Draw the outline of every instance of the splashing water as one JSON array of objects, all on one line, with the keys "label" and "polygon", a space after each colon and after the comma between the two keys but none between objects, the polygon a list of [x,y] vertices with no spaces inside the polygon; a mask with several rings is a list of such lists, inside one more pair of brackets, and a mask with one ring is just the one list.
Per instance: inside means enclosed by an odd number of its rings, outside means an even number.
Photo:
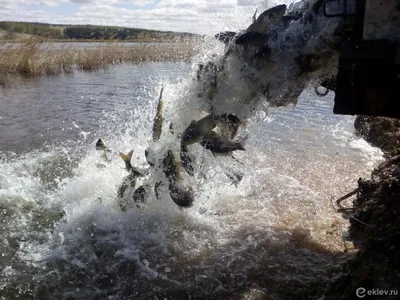
[{"label": "splashing water", "polygon": [[[134,86],[143,93],[136,96],[133,104],[129,97],[121,100],[103,100],[108,103],[119,102],[107,110],[96,112],[99,125],[88,129],[78,121],[70,124],[83,133],[78,139],[21,154],[1,153],[0,196],[1,229],[0,250],[0,287],[2,299],[106,299],[207,299],[233,297],[237,299],[258,299],[263,296],[269,299],[307,299],[317,297],[340,268],[340,263],[348,257],[343,252],[343,240],[347,222],[333,213],[329,200],[333,196],[340,196],[353,188],[358,177],[366,175],[383,153],[353,136],[352,117],[332,116],[332,96],[317,100],[309,88],[302,92],[297,107],[280,109],[264,107],[265,102],[252,94],[262,83],[253,84],[242,72],[243,57],[239,55],[228,57],[223,74],[218,77],[218,91],[211,103],[198,95],[203,85],[195,79],[198,64],[211,60],[218,63],[224,54],[224,45],[208,40],[205,49],[190,65],[174,67],[166,64],[169,73],[160,80],[143,80]],[[147,168],[144,152],[148,147],[179,149],[179,136],[193,119],[198,119],[209,111],[212,104],[215,113],[230,112],[249,122],[247,127],[240,129],[239,136],[250,134],[245,151],[235,154],[241,164],[228,157],[216,158],[197,144],[190,147],[190,153],[195,159],[196,176],[188,179],[195,192],[194,206],[181,212],[166,193],[159,201],[150,196],[142,209],[132,208],[122,213],[117,203],[116,191],[126,174],[117,152],[134,150],[132,165]],[[158,91],[164,84],[164,121],[162,137],[157,145],[150,140]],[[125,76],[126,84],[143,77],[143,70],[161,66],[146,65],[118,67],[105,72],[104,78],[115,76],[119,80]],[[93,132],[101,135],[113,151],[109,157],[111,161],[103,170],[95,166],[102,161],[94,146],[96,138]],[[245,178],[235,187],[225,174],[227,168],[242,172]],[[152,169],[145,182],[153,184],[158,180],[157,173]],[[280,81],[284,76],[290,86],[294,77],[274,73]],[[172,122],[175,135],[164,129]],[[97,74],[93,73],[86,77],[95,82]],[[85,102],[77,97],[76,105]]]}]

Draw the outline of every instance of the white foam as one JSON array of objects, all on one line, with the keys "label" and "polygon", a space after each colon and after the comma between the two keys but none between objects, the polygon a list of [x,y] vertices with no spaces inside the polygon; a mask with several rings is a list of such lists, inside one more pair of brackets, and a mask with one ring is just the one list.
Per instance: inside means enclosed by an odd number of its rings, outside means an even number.
[{"label": "white foam", "polygon": [[[49,268],[43,276],[56,272],[61,283],[77,280],[72,271],[79,270],[91,284],[96,284],[97,276],[124,277],[114,285],[122,284],[138,271],[140,280],[165,280],[174,285],[190,285],[192,282],[182,282],[181,274],[196,272],[196,267],[206,274],[214,274],[214,261],[221,260],[224,266],[241,262],[239,253],[281,245],[299,228],[308,230],[307,237],[333,251],[340,248],[338,240],[328,241],[325,233],[335,216],[329,204],[329,196],[337,192],[337,188],[346,189],[353,187],[358,175],[370,170],[382,156],[381,152],[355,137],[349,127],[349,118],[340,120],[323,115],[313,120],[311,116],[319,110],[309,112],[310,105],[295,116],[289,109],[270,117],[263,113],[250,120],[249,128],[262,126],[257,121],[265,120],[264,126],[286,126],[293,131],[279,131],[271,138],[260,129],[256,138],[270,143],[246,146],[247,151],[235,155],[244,165],[237,164],[230,158],[216,159],[198,145],[191,146],[190,151],[199,163],[204,158],[203,166],[197,168],[206,174],[206,179],[186,178],[195,190],[195,201],[192,208],[181,211],[165,193],[160,201],[151,196],[141,210],[133,206],[124,212],[119,208],[116,195],[118,187],[127,173],[117,151],[126,153],[133,149],[132,165],[146,167],[144,151],[150,144],[152,123],[160,87],[164,84],[164,125],[172,122],[176,134],[172,135],[165,129],[162,134],[159,149],[179,150],[180,135],[193,119],[198,119],[209,111],[209,103],[196,95],[200,84],[194,80],[197,65],[200,61],[218,59],[224,50],[222,44],[207,40],[207,49],[193,60],[191,76],[170,82],[148,83],[146,99],[138,99],[135,108],[131,102],[104,114],[104,139],[112,152],[109,156],[111,163],[103,162],[100,151],[95,150],[95,138],[82,148],[78,158],[70,158],[70,152],[74,152],[74,145],[63,150],[56,148],[40,153],[31,153],[10,158],[2,156],[0,179],[0,199],[19,195],[23,201],[36,203],[37,207],[54,205],[62,208],[66,215],[54,224],[53,228],[41,232],[33,228],[34,209],[26,215],[23,226],[10,229],[16,231],[25,230],[27,235],[38,237],[21,242],[18,254],[22,261]],[[250,98],[249,81],[242,80],[241,65],[233,58],[228,58],[227,76],[220,79],[215,109],[220,112],[225,109],[247,118],[254,117],[251,108],[240,106],[242,100]],[[51,159],[61,155],[71,159],[71,175],[55,177],[55,187],[47,188],[47,183],[33,172],[44,159]],[[225,173],[229,169],[244,173],[244,179],[235,187]],[[261,255],[242,263],[242,269],[258,267]],[[157,179],[157,172],[151,171],[147,182],[152,187]],[[288,258],[272,252],[271,257],[279,262]],[[125,269],[117,269],[128,264],[132,271],[121,274]],[[293,124],[299,125],[303,119],[301,136]],[[331,152],[343,152],[339,159]],[[96,166],[100,163],[107,165],[103,170]],[[223,256],[215,258],[222,250]]]}]

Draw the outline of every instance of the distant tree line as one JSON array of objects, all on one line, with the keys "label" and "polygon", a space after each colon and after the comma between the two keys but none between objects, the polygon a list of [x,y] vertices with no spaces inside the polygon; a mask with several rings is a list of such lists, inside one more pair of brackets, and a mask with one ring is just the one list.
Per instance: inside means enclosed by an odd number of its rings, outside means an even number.
[{"label": "distant tree line", "polygon": [[23,33],[32,35],[45,38],[49,38],[58,39],[63,38],[63,33],[61,28],[47,24],[36,23],[14,22],[0,22],[0,29],[6,30],[5,31],[10,34],[15,33]]},{"label": "distant tree line", "polygon": [[177,35],[173,33],[168,33],[146,30],[130,28],[111,27],[89,26],[76,26],[72,27],[68,27],[64,30],[64,34],[65,38],[78,39],[118,39],[122,40],[131,39],[146,39],[173,38]]},{"label": "distant tree line", "polygon": [[11,37],[15,34],[19,34],[23,33],[45,38],[54,39],[94,39],[111,40],[115,39],[120,40],[171,40],[196,36],[195,34],[174,32],[159,31],[133,28],[110,26],[79,25],[75,26],[67,25],[57,25],[41,23],[15,22],[0,22],[0,30],[2,29],[6,31],[8,36]]}]

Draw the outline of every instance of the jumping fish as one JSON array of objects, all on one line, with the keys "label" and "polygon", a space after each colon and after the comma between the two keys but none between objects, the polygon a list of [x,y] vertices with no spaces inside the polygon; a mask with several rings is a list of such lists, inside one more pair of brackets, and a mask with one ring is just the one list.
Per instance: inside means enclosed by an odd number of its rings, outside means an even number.
[{"label": "jumping fish", "polygon": [[154,167],[155,165],[155,163],[150,159],[149,155],[150,153],[148,149],[145,149],[145,156],[146,160],[151,167]]},{"label": "jumping fish", "polygon": [[286,10],[286,5],[282,4],[284,5],[279,5],[269,9],[260,14],[258,18],[250,25],[246,31],[247,32],[253,32],[266,33],[269,25],[275,25],[279,23],[284,15]]},{"label": "jumping fish", "polygon": [[217,118],[218,120],[221,125],[227,125],[228,127],[228,129],[231,133],[230,138],[233,139],[236,135],[238,130],[241,125],[245,125],[246,123],[240,120],[236,115],[232,114],[226,114],[228,113],[217,116]]},{"label": "jumping fish", "polygon": [[227,141],[223,140],[216,132],[212,131],[210,133],[206,135],[200,143],[204,148],[209,150],[213,153],[220,154],[230,154],[234,151],[239,150],[245,151],[245,149],[241,142]]},{"label": "jumping fish", "polygon": [[[144,176],[144,174],[136,168],[132,166],[131,162],[130,162],[133,152],[133,150],[132,150],[127,154],[126,155],[121,152],[119,153],[121,157],[125,163],[126,169],[129,173],[129,175],[125,177],[122,183],[118,188],[117,194],[120,199],[124,196],[125,192],[129,187],[134,188],[136,184],[136,181],[138,177]],[[121,204],[120,203],[121,209],[123,208]]]},{"label": "jumping fish", "polygon": [[173,201],[180,207],[191,207],[193,203],[194,199],[193,190],[190,186],[189,188],[184,188],[180,183],[174,182],[170,182],[169,185],[170,196]]},{"label": "jumping fish", "polygon": [[117,193],[118,197],[121,198],[123,197],[127,189],[131,187],[132,188],[134,188],[136,184],[136,180],[138,177],[131,173],[127,176],[126,176],[121,184],[118,188]]},{"label": "jumping fish", "polygon": [[163,106],[163,102],[162,98],[163,92],[164,87],[162,87],[160,93],[158,101],[157,110],[156,115],[154,119],[153,126],[152,135],[153,141],[158,141],[161,135],[162,130],[163,118],[163,112],[162,114]]},{"label": "jumping fish", "polygon": [[96,150],[106,151],[110,152],[112,151],[108,149],[108,148],[102,139],[98,139],[98,141],[97,141],[95,146],[96,148]]},{"label": "jumping fish", "polygon": [[133,150],[132,150],[127,154],[125,154],[121,152],[119,152],[120,157],[122,158],[125,163],[126,170],[130,173],[131,173],[137,176],[144,176],[143,172],[139,171],[137,168],[133,167],[131,163],[131,159],[133,154]]},{"label": "jumping fish", "polygon": [[[111,151],[106,145],[102,139],[98,139],[95,146],[97,151],[103,151],[102,157],[105,162],[109,162],[111,161],[108,157],[107,153],[111,152]],[[100,165],[102,164],[97,164]],[[104,164],[103,166],[105,167]]]},{"label": "jumping fish", "polygon": [[194,169],[192,164],[192,160],[188,153],[181,151],[180,154],[181,163],[183,167],[190,176],[194,176]]},{"label": "jumping fish", "polygon": [[217,77],[218,73],[220,70],[216,63],[212,62],[214,61],[210,61],[206,64],[199,64],[196,77],[198,81],[202,81],[203,83],[202,90],[203,91],[199,92],[198,96],[201,97],[205,95],[207,99],[212,100],[217,89]]},{"label": "jumping fish", "polygon": [[132,197],[138,208],[142,205],[141,204],[145,202],[146,188],[142,185],[134,191],[134,193]]},{"label": "jumping fish", "polygon": [[[180,168],[180,162],[177,161],[172,151],[168,150],[166,155],[163,161],[163,171],[166,176],[168,180],[168,186],[171,199],[180,207],[190,207],[194,200],[193,191],[191,187],[187,188],[184,187],[181,181]],[[158,190],[162,183],[160,182],[158,187],[156,187],[156,193],[158,193]]]},{"label": "jumping fish", "polygon": [[180,176],[179,167],[174,156],[173,152],[170,150],[168,150],[163,160],[163,172],[169,181],[176,181],[180,179]]},{"label": "jumping fish", "polygon": [[217,123],[214,114],[210,114],[205,117],[197,121],[193,120],[183,133],[182,135],[181,142],[182,148],[185,148],[185,146],[199,142],[205,134],[206,134],[215,128]]}]

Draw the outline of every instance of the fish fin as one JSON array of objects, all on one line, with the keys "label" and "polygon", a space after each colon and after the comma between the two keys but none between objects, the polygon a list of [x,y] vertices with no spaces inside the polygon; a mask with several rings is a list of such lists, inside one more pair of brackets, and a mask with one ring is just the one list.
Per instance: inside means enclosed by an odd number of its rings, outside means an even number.
[{"label": "fish fin", "polygon": [[127,155],[123,154],[125,153],[119,152],[120,157],[124,160],[122,161],[127,161],[128,159]]},{"label": "fish fin", "polygon": [[163,101],[162,97],[164,88],[164,86],[162,86],[159,97],[156,111],[156,115],[153,122],[153,141],[158,141],[161,135],[163,122]]},{"label": "fish fin", "polygon": [[127,155],[127,156],[130,162],[131,159],[133,154],[133,150],[131,150]]},{"label": "fish fin", "polygon": [[122,158],[124,162],[130,162],[131,159],[133,154],[133,150],[132,150],[127,154],[125,155],[124,153],[120,152],[119,153],[120,157]]},{"label": "fish fin", "polygon": [[256,20],[257,11],[257,7],[256,9],[253,16],[252,21],[253,19],[253,24]]}]

